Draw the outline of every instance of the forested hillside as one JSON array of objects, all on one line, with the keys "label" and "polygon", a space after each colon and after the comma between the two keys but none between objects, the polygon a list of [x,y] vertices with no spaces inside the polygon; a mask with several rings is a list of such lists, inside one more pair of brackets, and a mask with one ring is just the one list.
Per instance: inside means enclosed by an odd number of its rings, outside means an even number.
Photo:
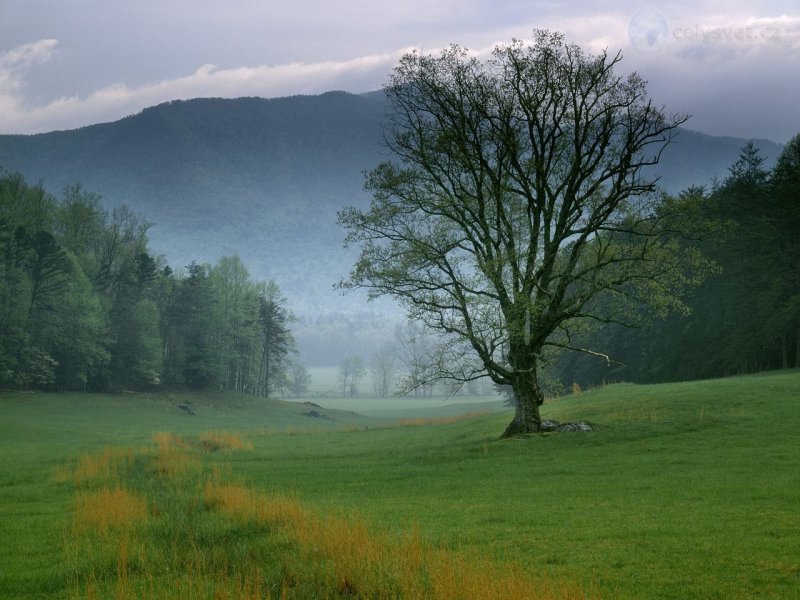
[{"label": "forested hillside", "polygon": [[292,317],[275,282],[253,282],[238,257],[222,257],[215,266],[193,263],[179,276],[148,248],[146,221],[125,207],[104,211],[95,195],[72,186],[59,201],[39,186],[29,186],[19,174],[0,175],[0,388],[75,390],[152,390],[158,387],[200,389],[225,388],[267,397],[288,385],[288,363],[295,346],[288,327]]},{"label": "forested hillside", "polygon": [[29,182],[41,182],[54,193],[76,182],[101,195],[104,207],[111,208],[125,204],[154,224],[150,231],[154,251],[165,254],[172,265],[183,266],[194,260],[213,263],[224,255],[239,254],[256,277],[275,279],[297,305],[315,312],[321,305],[336,305],[338,297],[330,291],[333,282],[344,273],[348,261],[336,223],[336,211],[346,204],[366,202],[360,174],[380,159],[382,103],[338,92],[326,95],[268,100],[250,97],[237,100],[205,99],[164,104],[117,122],[35,136],[0,136],[0,166],[23,174]]},{"label": "forested hillside", "polygon": [[[239,255],[256,278],[276,280],[298,312],[306,317],[332,311],[362,312],[364,298],[331,293],[332,284],[346,274],[354,255],[342,248],[343,231],[336,225],[336,211],[347,205],[364,206],[370,200],[363,190],[363,173],[388,156],[382,145],[382,124],[389,107],[381,92],[359,96],[338,91],[321,95],[280,98],[200,99],[162,104],[116,122],[33,136],[0,136],[0,167],[22,173],[31,184],[40,182],[54,194],[75,183],[102,196],[102,205],[108,209],[125,204],[155,225],[149,230],[153,252],[165,254],[170,264],[179,267],[194,261],[213,263],[225,255]],[[709,184],[715,176],[724,177],[746,140],[714,137],[684,129],[664,154],[658,167],[662,186],[674,194],[691,185]],[[770,165],[782,148],[763,139],[757,143]]]}]

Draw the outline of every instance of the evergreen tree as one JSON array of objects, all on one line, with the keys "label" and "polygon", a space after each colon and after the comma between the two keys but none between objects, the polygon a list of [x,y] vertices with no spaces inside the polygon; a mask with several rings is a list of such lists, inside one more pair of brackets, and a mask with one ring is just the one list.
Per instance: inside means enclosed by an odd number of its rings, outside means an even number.
[{"label": "evergreen tree", "polygon": [[262,286],[258,297],[259,305],[259,316],[258,320],[260,352],[258,388],[260,394],[268,398],[284,388],[288,382],[286,371],[289,363],[289,355],[296,352],[294,340],[288,326],[294,319],[293,315],[285,309],[285,300],[282,296],[278,287],[275,283],[270,281]]},{"label": "evergreen tree", "polygon": [[178,322],[179,336],[176,341],[182,346],[181,351],[173,353],[173,359],[182,359],[180,366],[184,382],[191,389],[200,390],[219,386],[221,368],[214,342],[213,321],[215,297],[209,279],[208,266],[193,263],[187,267],[187,277],[181,283],[178,298],[173,308],[173,316]]}]

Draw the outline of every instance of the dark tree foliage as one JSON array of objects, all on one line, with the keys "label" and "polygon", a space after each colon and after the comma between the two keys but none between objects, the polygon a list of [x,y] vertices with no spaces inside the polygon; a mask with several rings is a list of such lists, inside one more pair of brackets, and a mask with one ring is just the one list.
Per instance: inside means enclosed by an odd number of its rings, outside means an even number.
[{"label": "dark tree foliage", "polygon": [[748,144],[730,169],[728,177],[708,192],[696,187],[669,201],[675,217],[681,220],[682,244],[696,248],[716,264],[716,270],[701,284],[687,301],[691,313],[655,320],[640,330],[629,331],[610,325],[594,332],[584,341],[602,349],[621,363],[611,366],[578,358],[563,357],[556,370],[566,382],[576,381],[582,384],[623,380],[647,382],[694,379],[749,373],[770,369],[800,368],[800,198],[800,140],[799,136],[790,141],[771,172],[765,169],[758,151],[753,144]]}]

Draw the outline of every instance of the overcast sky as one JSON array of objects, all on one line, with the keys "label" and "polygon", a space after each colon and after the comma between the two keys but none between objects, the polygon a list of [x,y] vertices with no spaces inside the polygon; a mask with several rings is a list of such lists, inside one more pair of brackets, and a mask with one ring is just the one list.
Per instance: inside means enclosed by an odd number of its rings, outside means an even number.
[{"label": "overcast sky", "polygon": [[378,89],[401,54],[414,46],[430,52],[454,42],[479,52],[515,38],[527,39],[533,28],[556,29],[589,50],[623,51],[622,70],[637,70],[649,83],[650,96],[670,112],[691,112],[689,127],[706,133],[786,141],[800,131],[800,0],[615,2],[605,0],[570,3],[541,0],[348,0],[0,0],[0,133],[30,133],[70,128],[117,119],[168,100],[198,97],[281,96],[337,89],[358,92]]}]

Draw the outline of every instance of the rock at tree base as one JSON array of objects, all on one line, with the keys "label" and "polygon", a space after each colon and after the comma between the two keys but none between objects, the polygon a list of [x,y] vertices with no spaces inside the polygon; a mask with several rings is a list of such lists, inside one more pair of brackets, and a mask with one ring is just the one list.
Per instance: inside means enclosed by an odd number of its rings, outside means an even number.
[{"label": "rock at tree base", "polygon": [[542,420],[541,425],[541,432],[554,432],[577,431],[590,431],[594,430],[594,427],[584,421],[560,423],[554,420]]}]

